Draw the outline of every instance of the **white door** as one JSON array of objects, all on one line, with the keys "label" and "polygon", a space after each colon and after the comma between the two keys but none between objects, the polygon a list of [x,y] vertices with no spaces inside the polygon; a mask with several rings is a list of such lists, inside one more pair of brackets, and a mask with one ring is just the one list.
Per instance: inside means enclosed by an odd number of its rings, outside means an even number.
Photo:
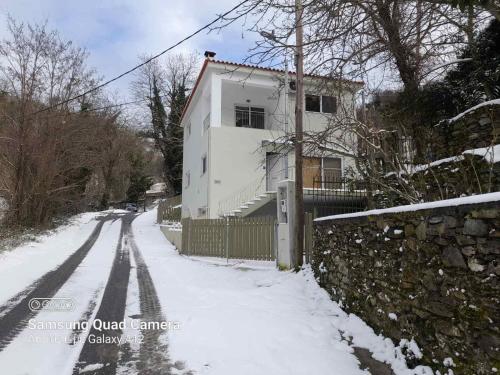
[{"label": "white door", "polygon": [[282,158],[280,154],[268,153],[266,155],[266,191],[277,191],[277,186],[278,182],[282,179],[283,173]]}]

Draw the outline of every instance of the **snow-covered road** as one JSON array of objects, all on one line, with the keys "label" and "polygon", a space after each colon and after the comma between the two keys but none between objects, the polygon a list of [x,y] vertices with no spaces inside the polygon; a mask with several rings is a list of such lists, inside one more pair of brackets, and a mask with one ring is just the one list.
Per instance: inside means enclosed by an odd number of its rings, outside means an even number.
[{"label": "snow-covered road", "polygon": [[[71,225],[37,242],[0,255],[0,370],[1,374],[197,374],[249,374],[296,375],[317,374],[344,375],[367,374],[354,354],[353,345],[369,349],[378,360],[389,363],[396,374],[429,374],[424,368],[408,370],[397,348],[388,340],[378,336],[357,317],[345,313],[317,284],[311,271],[307,268],[298,273],[277,271],[272,263],[240,263],[181,256],[165,238],[155,223],[156,211],[152,211],[139,215],[108,212],[98,215],[83,214]],[[63,311],[31,310],[27,306],[34,297],[72,299],[71,308]]]}]

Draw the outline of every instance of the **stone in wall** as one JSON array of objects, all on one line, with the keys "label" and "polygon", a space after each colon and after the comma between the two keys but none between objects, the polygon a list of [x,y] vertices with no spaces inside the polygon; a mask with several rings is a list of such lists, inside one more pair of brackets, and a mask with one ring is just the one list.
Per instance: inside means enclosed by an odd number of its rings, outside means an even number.
[{"label": "stone in wall", "polygon": [[454,374],[491,374],[494,367],[500,371],[500,202],[488,203],[351,218],[315,222],[315,234],[312,264],[320,283],[331,295],[334,300],[342,303],[345,309],[360,316],[377,331],[393,339],[397,345],[401,339],[414,339],[422,350],[423,357],[417,360],[408,353],[410,365],[425,364],[445,374],[447,369],[445,358],[452,358]]}]

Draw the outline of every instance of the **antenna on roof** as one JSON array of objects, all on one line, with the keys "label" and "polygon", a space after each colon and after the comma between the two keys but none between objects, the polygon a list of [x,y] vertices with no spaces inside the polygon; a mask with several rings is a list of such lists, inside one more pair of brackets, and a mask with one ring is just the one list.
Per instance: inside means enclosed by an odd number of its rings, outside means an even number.
[{"label": "antenna on roof", "polygon": [[213,60],[214,56],[215,58],[216,53],[212,51],[208,51],[208,50],[204,52],[204,55],[206,59]]}]

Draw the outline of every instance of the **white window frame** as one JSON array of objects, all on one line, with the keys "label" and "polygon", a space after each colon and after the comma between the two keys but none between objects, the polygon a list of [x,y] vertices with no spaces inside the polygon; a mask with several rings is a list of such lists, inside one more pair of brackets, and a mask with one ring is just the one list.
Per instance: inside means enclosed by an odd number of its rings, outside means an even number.
[{"label": "white window frame", "polygon": [[[325,181],[325,177],[324,175],[325,171],[324,166],[324,159],[340,159],[340,174],[341,180],[344,176],[344,158],[335,156],[323,156],[325,157],[321,157],[321,180],[323,181],[323,185],[324,185]],[[325,188],[325,186],[321,186],[323,187],[321,188]]]},{"label": "white window frame", "polygon": [[[252,129],[265,130],[266,128],[267,123],[266,119],[267,115],[266,108],[263,106],[256,105],[252,105],[248,103],[244,103],[246,104],[234,104],[234,111],[233,109],[234,117],[234,123],[236,128],[236,108],[239,107],[246,107],[248,108],[249,122],[250,127],[246,128]],[[251,108],[258,108],[263,110],[263,116],[264,124],[263,129],[257,128],[251,126]]]},{"label": "white window frame", "polygon": [[[339,98],[338,97],[330,95],[317,94],[309,93],[305,93],[305,95],[315,96],[319,97],[320,110],[319,112],[313,111],[309,111],[305,109],[306,108],[305,101],[305,96],[304,99],[304,107],[305,112],[310,113],[320,113],[326,115],[333,115],[337,114]],[[327,112],[323,112],[323,96],[333,97],[336,101],[336,111],[333,113]]]}]

